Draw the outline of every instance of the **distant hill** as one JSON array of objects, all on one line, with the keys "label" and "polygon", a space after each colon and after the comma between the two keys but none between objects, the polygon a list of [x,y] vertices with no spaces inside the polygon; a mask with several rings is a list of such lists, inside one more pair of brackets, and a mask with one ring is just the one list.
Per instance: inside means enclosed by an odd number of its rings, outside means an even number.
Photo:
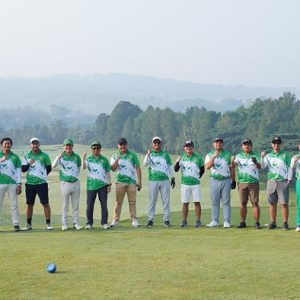
[{"label": "distant hill", "polygon": [[284,91],[290,91],[297,95],[300,90],[292,87],[272,88],[255,88],[243,86],[232,86],[212,85],[191,82],[157,78],[146,76],[140,76],[121,74],[114,74],[104,75],[97,74],[85,76],[69,75],[64,75],[36,78],[24,78],[20,77],[0,78],[0,108],[16,108],[20,107],[31,106],[39,110],[50,112],[51,105],[55,105],[66,108],[68,110],[81,111],[95,116],[101,113],[110,113],[116,104],[120,101],[129,101],[140,106],[143,110],[150,105],[157,107],[169,107],[176,111],[184,111],[187,107],[194,106],[204,107],[222,112],[232,110],[241,105],[258,98],[276,98],[282,95]]}]

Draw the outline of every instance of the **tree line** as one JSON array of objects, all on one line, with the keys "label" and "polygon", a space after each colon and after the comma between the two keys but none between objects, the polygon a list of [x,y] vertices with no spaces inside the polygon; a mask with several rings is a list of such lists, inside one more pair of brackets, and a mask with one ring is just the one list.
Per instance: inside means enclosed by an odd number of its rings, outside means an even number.
[{"label": "tree line", "polygon": [[234,153],[240,151],[241,140],[246,137],[251,138],[254,144],[254,148],[259,151],[270,149],[270,142],[273,135],[280,135],[283,140],[285,149],[291,152],[296,151],[296,145],[300,140],[300,104],[295,95],[287,92],[277,99],[255,99],[249,107],[241,106],[232,111],[222,113],[194,106],[189,108],[184,112],[176,112],[169,108],[160,108],[149,105],[144,111],[139,106],[126,101],[120,101],[114,108],[110,114],[100,113],[96,119],[93,125],[83,125],[73,124],[71,120],[66,121],[63,117],[55,119],[49,123],[27,124],[19,128],[1,129],[3,135],[11,136],[16,144],[27,144],[31,136],[38,136],[44,144],[61,144],[66,136],[73,138],[76,143],[87,144],[96,139],[106,148],[116,147],[118,138],[122,136],[128,140],[130,149],[143,153],[149,148],[152,137],[158,135],[163,139],[164,149],[172,153],[180,153],[185,140],[193,140],[198,151],[204,155],[210,150],[213,138],[218,135],[224,138],[226,148]]}]

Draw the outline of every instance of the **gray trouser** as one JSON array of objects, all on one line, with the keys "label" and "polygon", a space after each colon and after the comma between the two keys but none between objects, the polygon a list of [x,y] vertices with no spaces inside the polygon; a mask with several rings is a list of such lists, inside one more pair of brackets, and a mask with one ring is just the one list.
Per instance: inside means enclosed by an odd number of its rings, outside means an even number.
[{"label": "gray trouser", "polygon": [[163,208],[163,219],[164,221],[168,221],[170,216],[170,184],[169,180],[164,180],[166,181],[149,181],[149,193],[148,214],[148,218],[149,220],[153,220],[155,214],[157,198],[158,198],[158,193],[160,192]]},{"label": "gray trouser", "polygon": [[230,178],[222,180],[217,180],[211,177],[210,182],[210,191],[212,210],[212,220],[213,220],[219,223],[219,222],[220,203],[222,199],[223,209],[223,221],[227,221],[230,222],[231,214],[230,198],[231,184],[231,180]]},{"label": "gray trouser", "polygon": [[67,225],[68,223],[68,215],[69,203],[71,199],[72,209],[73,224],[78,224],[79,226],[79,209],[80,189],[80,185],[79,181],[77,181],[73,183],[62,181],[61,183],[62,205],[62,225]]}]

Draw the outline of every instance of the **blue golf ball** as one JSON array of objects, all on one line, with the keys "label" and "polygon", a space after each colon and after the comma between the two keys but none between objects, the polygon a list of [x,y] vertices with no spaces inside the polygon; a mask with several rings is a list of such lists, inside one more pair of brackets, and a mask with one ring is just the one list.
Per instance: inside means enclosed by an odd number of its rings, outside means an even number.
[{"label": "blue golf ball", "polygon": [[50,263],[49,265],[48,263],[47,270],[49,273],[53,273],[56,272],[56,265],[54,263]]}]

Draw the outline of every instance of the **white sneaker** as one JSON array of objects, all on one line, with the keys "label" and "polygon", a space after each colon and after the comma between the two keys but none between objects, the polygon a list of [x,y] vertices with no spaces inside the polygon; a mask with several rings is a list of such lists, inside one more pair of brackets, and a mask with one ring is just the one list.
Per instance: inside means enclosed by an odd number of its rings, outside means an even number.
[{"label": "white sneaker", "polygon": [[103,224],[102,227],[104,229],[109,229],[110,228],[108,224]]},{"label": "white sneaker", "polygon": [[213,220],[208,224],[207,223],[206,227],[211,227],[209,228],[215,227],[219,227],[219,223]]},{"label": "white sneaker", "polygon": [[68,230],[68,226],[65,224],[63,225],[62,226],[62,231],[64,231]]},{"label": "white sneaker", "polygon": [[22,228],[22,231],[27,231],[32,230],[32,225],[28,224],[26,226]]},{"label": "white sneaker", "polygon": [[225,221],[223,225],[223,228],[230,228],[231,226],[229,222],[227,221]]},{"label": "white sneaker", "polygon": [[136,227],[134,228],[140,227],[140,225],[137,219],[132,219],[132,223],[131,221],[133,227]]},{"label": "white sneaker", "polygon": [[46,230],[53,230],[53,228],[49,222],[47,225],[46,223]]},{"label": "white sneaker", "polygon": [[82,227],[78,224],[73,224],[73,229],[80,230]]},{"label": "white sneaker", "polygon": [[91,224],[87,224],[85,228],[88,230],[92,230],[92,225]]},{"label": "white sneaker", "polygon": [[295,230],[296,232],[300,232],[300,227],[298,225]]},{"label": "white sneaker", "polygon": [[119,223],[118,221],[114,220],[113,220],[110,225],[110,227],[117,227]]}]

